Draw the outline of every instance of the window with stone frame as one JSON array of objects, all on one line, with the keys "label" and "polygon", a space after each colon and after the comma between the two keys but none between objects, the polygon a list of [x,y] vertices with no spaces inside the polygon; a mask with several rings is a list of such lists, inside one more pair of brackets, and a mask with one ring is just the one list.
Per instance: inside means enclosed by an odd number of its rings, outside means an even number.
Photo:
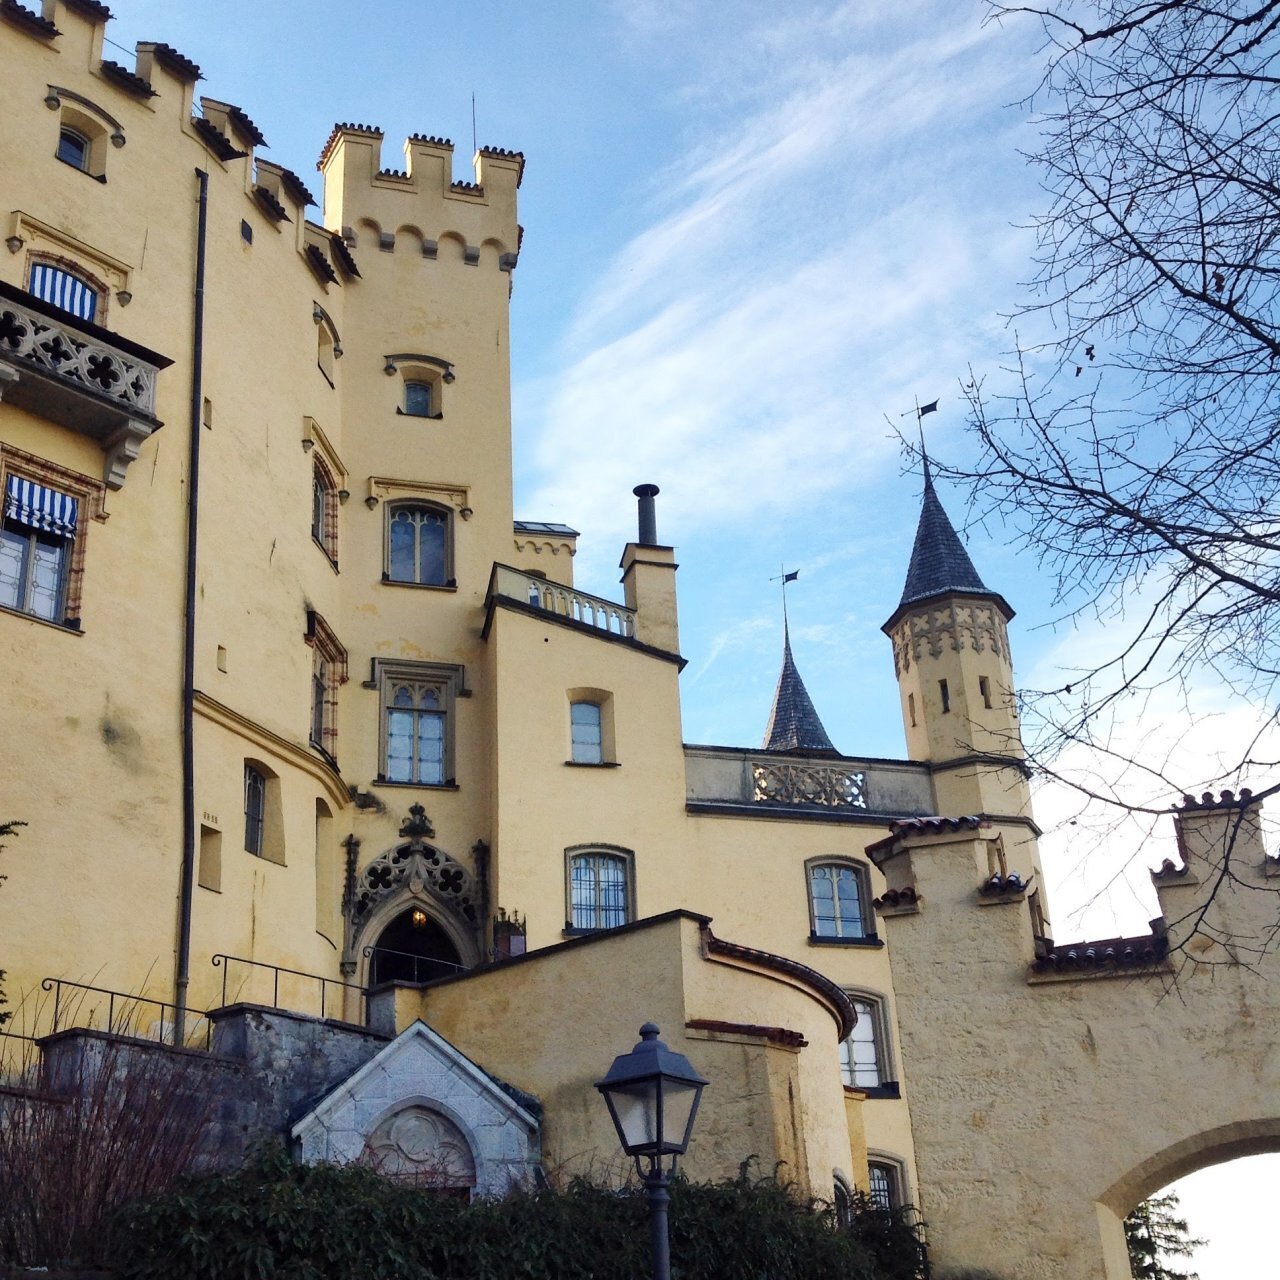
[{"label": "window with stone frame", "polygon": [[567,932],[584,932],[615,928],[627,923],[634,918],[634,856],[631,851],[609,846],[567,850],[568,909],[566,927]]},{"label": "window with stone frame", "polygon": [[881,997],[861,992],[849,992],[857,1017],[851,1034],[838,1046],[842,1081],[847,1086],[866,1091],[871,1096],[899,1096],[899,1088],[892,1076],[886,1004]]},{"label": "window with stone frame", "polygon": [[0,455],[0,606],[66,627],[78,628],[88,526],[94,521],[105,521],[103,484],[16,449],[4,445]]},{"label": "window with stone frame", "polygon": [[90,140],[81,132],[65,125],[60,131],[56,154],[58,159],[82,171],[88,172],[91,149]]},{"label": "window with stone frame", "polygon": [[877,940],[871,924],[869,882],[866,868],[860,864],[847,861],[815,861],[807,865],[812,940],[857,942]]},{"label": "window with stone frame", "polygon": [[599,703],[590,701],[575,701],[570,704],[571,759],[574,764],[599,764],[604,762],[602,709]]},{"label": "window with stone frame", "polygon": [[456,786],[454,761],[455,699],[463,690],[463,668],[451,665],[376,660],[374,677],[381,694],[381,757],[378,781],[419,786]]},{"label": "window with stone frame", "polygon": [[905,1203],[905,1178],[902,1164],[892,1157],[873,1157],[868,1160],[869,1196],[873,1207],[886,1211],[891,1211],[903,1207]]},{"label": "window with stone frame", "polygon": [[329,468],[323,459],[316,457],[313,462],[312,513],[311,529],[312,537],[336,567],[338,559],[338,512],[339,500],[338,487]]},{"label": "window with stone frame", "polygon": [[435,504],[409,501],[388,504],[385,580],[389,582],[429,586],[454,586],[452,563],[452,523],[450,510]]},{"label": "window with stone frame", "polygon": [[338,689],[348,679],[347,652],[322,616],[314,611],[308,611],[306,641],[313,651],[309,737],[312,745],[318,748],[332,761],[337,761],[338,729]]},{"label": "window with stone frame", "polygon": [[245,826],[244,847],[247,852],[256,856],[262,856],[264,848],[267,779],[264,773],[253,764],[246,762],[244,768],[244,804]]}]

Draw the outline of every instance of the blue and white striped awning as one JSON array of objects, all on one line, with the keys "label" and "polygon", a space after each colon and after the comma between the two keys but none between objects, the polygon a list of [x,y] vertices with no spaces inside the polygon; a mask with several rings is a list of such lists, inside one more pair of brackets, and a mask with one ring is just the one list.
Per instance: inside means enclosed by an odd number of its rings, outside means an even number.
[{"label": "blue and white striped awning", "polygon": [[99,294],[91,285],[68,271],[48,264],[36,263],[31,267],[29,292],[38,298],[82,319],[94,321]]},{"label": "blue and white striped awning", "polygon": [[4,508],[4,517],[33,529],[69,539],[75,536],[79,500],[75,498],[21,477],[12,474],[7,477]]}]

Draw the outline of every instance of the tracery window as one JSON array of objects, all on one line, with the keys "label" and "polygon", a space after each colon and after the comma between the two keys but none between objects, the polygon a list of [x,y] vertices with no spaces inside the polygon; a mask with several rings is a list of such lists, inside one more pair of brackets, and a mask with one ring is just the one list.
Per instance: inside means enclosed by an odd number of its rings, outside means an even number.
[{"label": "tracery window", "polygon": [[868,923],[869,894],[865,868],[857,864],[844,862],[820,862],[810,864],[808,870],[812,937],[821,940],[861,940],[875,937]]},{"label": "tracery window", "polygon": [[388,516],[386,580],[394,582],[436,586],[453,586],[451,565],[450,518],[448,510],[431,504],[404,502],[390,505]]},{"label": "tracery window", "polygon": [[381,757],[379,777],[381,781],[424,786],[455,786],[454,744],[455,699],[462,687],[462,668],[449,665],[379,660],[375,665],[375,675],[381,695]]}]

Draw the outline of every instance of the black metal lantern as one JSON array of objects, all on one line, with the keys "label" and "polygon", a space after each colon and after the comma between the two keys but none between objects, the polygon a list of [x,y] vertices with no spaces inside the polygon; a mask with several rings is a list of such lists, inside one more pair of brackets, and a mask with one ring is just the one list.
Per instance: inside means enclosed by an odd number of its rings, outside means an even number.
[{"label": "black metal lantern", "polygon": [[655,1280],[669,1280],[670,1267],[667,1225],[668,1177],[678,1157],[687,1151],[703,1088],[708,1084],[684,1057],[659,1041],[659,1027],[647,1022],[640,1030],[641,1040],[630,1053],[617,1056],[605,1078],[595,1084],[604,1096],[623,1150],[635,1160],[636,1167],[649,1195]]}]

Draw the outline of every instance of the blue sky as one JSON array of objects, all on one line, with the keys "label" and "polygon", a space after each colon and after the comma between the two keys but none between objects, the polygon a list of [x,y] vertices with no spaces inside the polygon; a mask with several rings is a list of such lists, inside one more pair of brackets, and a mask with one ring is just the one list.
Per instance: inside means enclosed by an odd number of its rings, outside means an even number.
[{"label": "blue sky", "polygon": [[[373,123],[386,130],[383,164],[399,166],[401,140],[413,130],[453,137],[460,177],[467,177],[474,92],[479,143],[522,150],[528,158],[520,209],[526,231],[512,313],[517,516],[565,521],[583,531],[577,573],[582,588],[617,599],[617,555],[634,528],[634,484],[657,482],[659,535],[678,546],[686,740],[752,746],[762,736],[782,653],[778,566],[801,570],[789,599],[795,657],[835,745],[848,754],[900,756],[905,750],[888,642],[878,631],[900,594],[918,511],[920,479],[904,472],[890,422],[910,426],[913,399],[942,401],[927,423],[933,450],[961,450],[961,383],[969,370],[998,379],[1034,241],[1026,225],[1041,203],[1035,175],[1018,152],[1036,145],[1027,98],[1040,79],[1035,30],[982,25],[982,3],[690,0],[390,1],[365,7],[325,0],[221,0],[215,5],[174,5],[171,0],[114,0],[113,40],[164,39],[203,66],[206,94],[244,107],[272,143],[265,155],[315,182],[314,160],[335,119]],[[1021,682],[1043,688],[1108,639],[1088,624],[1054,631],[1051,597],[1039,573],[999,528],[971,525],[965,536],[979,572],[1019,610],[1011,633]],[[1059,936],[1142,928],[1155,909],[1143,874],[1115,884],[1090,915],[1067,916],[1111,882],[1117,865],[1066,826],[1046,843],[1057,881]],[[1203,1280],[1245,1274],[1260,1255],[1239,1230],[1267,1216],[1235,1209],[1235,1261],[1198,1263]],[[1198,753],[1240,735],[1239,709],[1218,705],[1210,689]],[[1150,862],[1148,833],[1131,825],[1109,847]],[[1037,800],[1042,825],[1069,821],[1070,798],[1046,793]],[[957,526],[970,520],[957,494],[941,494]],[[1155,704],[1154,720],[1181,724],[1178,708]],[[1120,731],[1149,743],[1151,724]]]}]

